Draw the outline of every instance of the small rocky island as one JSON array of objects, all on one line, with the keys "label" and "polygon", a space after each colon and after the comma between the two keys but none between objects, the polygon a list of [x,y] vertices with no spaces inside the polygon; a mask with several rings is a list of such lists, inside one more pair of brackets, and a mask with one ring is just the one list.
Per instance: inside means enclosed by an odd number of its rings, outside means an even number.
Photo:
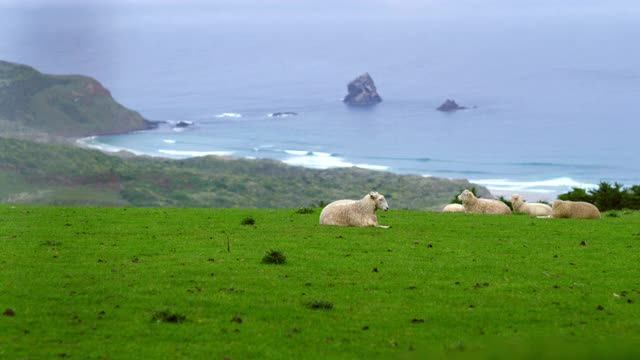
[{"label": "small rocky island", "polygon": [[444,112],[452,112],[454,111],[467,109],[467,107],[461,106],[457,104],[455,100],[449,99],[447,99],[444,103],[439,106],[436,110]]},{"label": "small rocky island", "polygon": [[268,115],[270,117],[280,117],[297,116],[298,114],[298,113],[290,111],[283,111],[281,112],[275,112]]},{"label": "small rocky island", "polygon": [[189,121],[179,121],[173,126],[176,128],[185,128],[190,126],[193,125],[193,122]]},{"label": "small rocky island", "polygon": [[348,94],[344,97],[343,102],[349,105],[356,106],[370,106],[381,102],[382,99],[377,92],[377,90],[373,80],[369,74],[365,73],[355,79],[348,84]]}]

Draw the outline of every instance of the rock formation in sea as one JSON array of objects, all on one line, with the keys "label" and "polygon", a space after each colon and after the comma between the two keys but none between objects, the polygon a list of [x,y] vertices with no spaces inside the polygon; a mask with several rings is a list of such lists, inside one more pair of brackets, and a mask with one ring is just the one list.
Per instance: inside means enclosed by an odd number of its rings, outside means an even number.
[{"label": "rock formation in sea", "polygon": [[455,100],[449,99],[448,99],[436,109],[439,111],[448,112],[450,112],[458,110],[463,110],[468,108],[457,104]]},{"label": "rock formation in sea", "polygon": [[285,111],[283,112],[275,112],[268,115],[271,117],[280,117],[297,116],[298,114],[298,113],[290,111]]},{"label": "rock formation in sea", "polygon": [[193,122],[189,121],[179,121],[173,126],[176,128],[185,128],[190,126],[193,125]]},{"label": "rock formation in sea", "polygon": [[367,106],[374,105],[382,101],[382,99],[378,93],[373,80],[369,74],[365,73],[355,79],[348,84],[348,94],[344,97],[343,102],[349,105],[358,106]]}]

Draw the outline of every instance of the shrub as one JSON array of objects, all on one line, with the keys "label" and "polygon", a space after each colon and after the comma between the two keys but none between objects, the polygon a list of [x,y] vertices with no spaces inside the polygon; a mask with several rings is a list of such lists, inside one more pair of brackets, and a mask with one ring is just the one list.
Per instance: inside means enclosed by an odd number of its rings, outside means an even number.
[{"label": "shrub", "polygon": [[581,201],[588,202],[592,203],[593,201],[591,196],[587,193],[585,189],[574,187],[573,186],[572,190],[564,194],[560,194],[557,199],[568,201]]},{"label": "shrub", "polygon": [[251,217],[246,217],[241,221],[241,225],[254,225],[256,220]]},{"label": "shrub", "polygon": [[297,209],[296,212],[298,214],[310,214],[314,213],[314,209],[310,207],[302,207],[304,208]]},{"label": "shrub", "polygon": [[510,209],[512,209],[512,205],[511,201],[506,199],[504,196],[500,196],[498,200],[506,204],[509,208]]},{"label": "shrub", "polygon": [[317,299],[312,299],[308,301],[305,304],[308,308],[315,309],[329,310],[333,308],[333,304],[330,302],[325,300]]},{"label": "shrub", "polygon": [[278,250],[273,250],[273,249],[266,252],[262,259],[262,263],[269,264],[284,264],[286,261],[286,257],[283,252],[282,252]]},{"label": "shrub", "polygon": [[623,208],[634,209],[640,209],[640,185],[635,185],[627,189],[624,196],[623,201]]},{"label": "shrub", "polygon": [[152,320],[157,322],[180,323],[184,322],[186,320],[186,316],[179,313],[168,310],[160,310],[162,311],[157,311],[152,315]]},{"label": "shrub", "polygon": [[607,182],[600,182],[598,188],[589,190],[573,187],[571,191],[557,197],[562,200],[578,201],[582,201],[591,203],[598,207],[600,211],[617,210],[625,208],[630,209],[640,209],[640,185],[635,185],[625,189],[623,185],[616,182],[613,185]]},{"label": "shrub", "polygon": [[623,185],[616,182],[612,185],[607,182],[601,182],[598,188],[594,190],[588,190],[592,197],[593,204],[597,207],[602,211],[605,211],[613,209],[618,209],[622,208],[623,202],[624,193],[622,190]]}]

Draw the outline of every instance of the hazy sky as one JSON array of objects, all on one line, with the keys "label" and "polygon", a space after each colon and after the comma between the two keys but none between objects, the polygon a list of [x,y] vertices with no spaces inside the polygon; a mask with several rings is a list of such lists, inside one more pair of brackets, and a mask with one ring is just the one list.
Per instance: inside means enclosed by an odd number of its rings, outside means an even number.
[{"label": "hazy sky", "polygon": [[215,0],[211,1],[199,0],[5,0],[0,0],[0,6],[36,7],[69,5],[86,6],[100,6],[163,7],[194,8],[233,11],[276,13],[306,12],[333,13],[347,11],[353,13],[385,13],[391,15],[419,15],[440,14],[444,15],[489,13],[523,15],[565,15],[586,13],[607,16],[637,16],[640,12],[640,1],[636,0],[483,0],[322,0]]}]

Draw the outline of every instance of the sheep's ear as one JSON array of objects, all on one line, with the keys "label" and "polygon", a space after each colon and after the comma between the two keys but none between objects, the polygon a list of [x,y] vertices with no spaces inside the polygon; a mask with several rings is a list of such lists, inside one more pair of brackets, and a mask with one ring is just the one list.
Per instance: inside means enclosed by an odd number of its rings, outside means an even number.
[{"label": "sheep's ear", "polygon": [[375,199],[377,194],[377,193],[372,191],[372,192],[369,193],[369,196],[373,199]]}]

